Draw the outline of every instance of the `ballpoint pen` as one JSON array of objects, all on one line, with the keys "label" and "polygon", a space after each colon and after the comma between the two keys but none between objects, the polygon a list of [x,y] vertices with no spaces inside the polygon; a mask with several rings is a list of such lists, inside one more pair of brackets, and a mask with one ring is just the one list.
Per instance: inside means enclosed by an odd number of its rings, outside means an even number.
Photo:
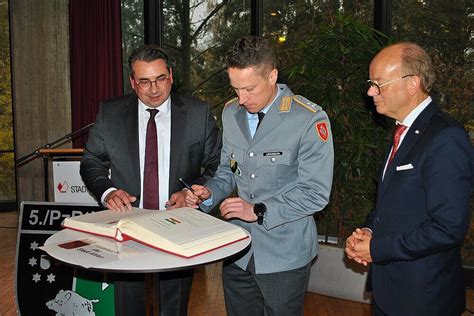
[{"label": "ballpoint pen", "polygon": [[182,178],[180,178],[178,179],[181,184],[186,188],[192,192],[194,193],[194,191],[191,186],[186,183]]},{"label": "ballpoint pen", "polygon": [[[179,182],[187,189],[189,190],[193,193],[195,193],[191,186],[186,183],[182,178],[178,178]],[[201,199],[199,195],[198,198],[201,202],[203,200]],[[198,209],[201,210],[202,210],[201,207],[198,206]]]}]

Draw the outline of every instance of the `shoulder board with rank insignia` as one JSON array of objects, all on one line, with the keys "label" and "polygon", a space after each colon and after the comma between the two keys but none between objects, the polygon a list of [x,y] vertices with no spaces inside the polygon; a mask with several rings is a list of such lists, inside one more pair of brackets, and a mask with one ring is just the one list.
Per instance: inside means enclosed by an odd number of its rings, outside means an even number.
[{"label": "shoulder board with rank insignia", "polygon": [[238,98],[236,97],[232,99],[225,103],[225,107],[226,107],[231,104],[235,102]]},{"label": "shoulder board with rank insignia", "polygon": [[304,107],[313,112],[318,112],[316,111],[320,110],[320,106],[313,102],[300,95],[294,95],[293,98],[297,103],[298,104]]},{"label": "shoulder board with rank insignia", "polygon": [[281,102],[279,106],[279,112],[289,112],[291,108],[291,97],[289,96],[285,96],[281,98]]}]

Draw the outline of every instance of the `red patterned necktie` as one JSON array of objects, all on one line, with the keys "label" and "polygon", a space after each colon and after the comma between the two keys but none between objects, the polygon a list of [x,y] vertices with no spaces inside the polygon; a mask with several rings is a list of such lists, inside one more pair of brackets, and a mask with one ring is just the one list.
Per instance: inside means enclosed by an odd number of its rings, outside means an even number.
[{"label": "red patterned necktie", "polygon": [[158,168],[157,127],[156,129],[155,117],[158,112],[158,109],[146,109],[151,114],[147,125],[145,155],[144,173],[143,192],[143,207],[147,209],[159,209],[159,199]]},{"label": "red patterned necktie", "polygon": [[387,165],[389,165],[397,151],[400,141],[401,136],[405,130],[406,130],[407,126],[400,124],[396,126],[395,132],[393,138],[393,145],[391,154]]}]

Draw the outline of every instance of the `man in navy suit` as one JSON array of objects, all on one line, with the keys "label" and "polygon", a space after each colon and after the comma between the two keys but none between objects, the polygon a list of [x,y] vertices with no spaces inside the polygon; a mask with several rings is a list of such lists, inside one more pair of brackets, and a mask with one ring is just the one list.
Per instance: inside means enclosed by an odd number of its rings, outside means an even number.
[{"label": "man in navy suit", "polygon": [[369,214],[363,227],[355,230],[346,242],[346,253],[348,257],[364,265],[371,264],[367,289],[373,292],[375,315],[459,315],[465,310],[465,291],[460,254],[460,245],[468,231],[470,210],[470,197],[473,185],[473,149],[468,136],[462,126],[442,112],[431,98],[429,92],[434,82],[435,74],[430,58],[420,46],[412,43],[398,43],[381,50],[371,62],[368,95],[373,97],[377,112],[396,120],[399,132],[385,159],[380,176],[375,209]]},{"label": "man in navy suit", "polygon": [[[213,176],[220,160],[221,134],[207,103],[171,93],[173,79],[172,70],[166,54],[156,45],[143,45],[135,50],[128,59],[131,71],[130,80],[134,93],[104,102],[101,106],[94,126],[91,130],[81,163],[81,175],[89,190],[108,208],[117,211],[126,211],[133,206],[157,209],[170,209],[183,206],[185,194],[178,179],[182,178],[190,183],[203,183]],[[186,315],[188,302],[192,281],[192,270],[159,273],[159,288],[159,305],[160,315]],[[115,299],[116,315],[145,315],[143,275],[121,274],[115,284]],[[154,156],[147,154],[147,126],[154,121],[156,126],[155,145],[156,150],[154,163],[156,174],[153,187],[155,207],[144,205],[144,181],[151,172],[146,172],[147,157]]]}]

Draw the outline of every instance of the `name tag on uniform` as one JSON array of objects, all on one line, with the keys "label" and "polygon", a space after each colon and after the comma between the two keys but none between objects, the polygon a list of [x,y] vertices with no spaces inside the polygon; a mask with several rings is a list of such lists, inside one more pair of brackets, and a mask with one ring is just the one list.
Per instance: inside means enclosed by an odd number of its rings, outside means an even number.
[{"label": "name tag on uniform", "polygon": [[280,151],[276,152],[265,152],[264,151],[263,156],[273,157],[271,156],[281,156],[283,153]]}]

